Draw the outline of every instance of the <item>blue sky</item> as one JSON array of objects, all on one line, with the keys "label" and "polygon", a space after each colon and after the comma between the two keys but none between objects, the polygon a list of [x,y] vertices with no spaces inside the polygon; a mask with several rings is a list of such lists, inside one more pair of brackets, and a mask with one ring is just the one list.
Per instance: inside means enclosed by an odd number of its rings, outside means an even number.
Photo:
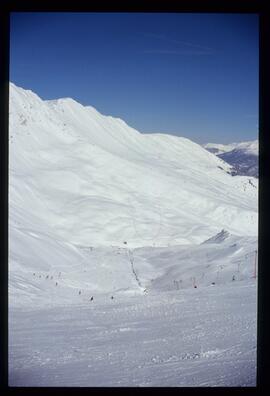
[{"label": "blue sky", "polygon": [[150,13],[13,13],[11,17],[10,80],[19,86],[32,90],[44,99],[53,99],[63,97],[71,97],[85,105],[92,105],[101,113],[122,118],[131,126],[144,133],[161,132],[187,137],[199,143],[213,142],[224,143],[257,139],[258,132],[258,16],[253,14],[204,14]]}]

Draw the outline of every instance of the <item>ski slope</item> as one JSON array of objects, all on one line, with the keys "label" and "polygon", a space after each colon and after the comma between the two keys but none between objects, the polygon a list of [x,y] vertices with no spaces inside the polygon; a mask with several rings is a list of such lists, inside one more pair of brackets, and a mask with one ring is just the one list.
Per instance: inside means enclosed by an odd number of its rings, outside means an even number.
[{"label": "ski slope", "polygon": [[[258,195],[258,179],[250,177],[231,175],[231,166],[200,146],[185,138],[159,134],[143,135],[119,119],[103,115],[90,106],[83,106],[69,98],[45,101],[32,92],[10,83],[9,163],[9,234],[10,384],[22,386],[109,386],[180,386],[255,385],[256,302]],[[193,334],[194,326],[201,326],[201,332]],[[210,374],[214,369],[216,374],[214,381]],[[172,324],[172,335],[166,321]],[[239,373],[234,373],[232,360]],[[146,351],[143,344],[149,342]],[[183,333],[179,340],[180,328]]]},{"label": "ski slope", "polygon": [[48,304],[46,309],[10,309],[9,385],[13,386],[98,387],[150,387],[181,387],[234,386],[243,387],[256,385],[256,282],[248,281],[206,288],[190,289],[140,296],[117,296],[113,301],[102,296],[87,304],[78,302],[73,306],[65,305],[61,307]]},{"label": "ski slope", "polygon": [[106,295],[108,299],[113,294],[138,295],[184,289],[229,284],[233,281],[248,281],[257,275],[256,261],[257,239],[253,237],[240,237],[219,233],[216,238],[208,240],[201,244],[185,245],[179,245],[167,247],[144,247],[132,249],[117,247],[78,247],[53,241],[40,234],[30,235],[24,241],[24,245],[20,243],[20,235],[12,240],[17,250],[17,255],[11,262],[9,287],[10,305],[15,306],[46,307],[49,303],[55,305],[72,305],[82,300],[87,304],[91,296]]}]

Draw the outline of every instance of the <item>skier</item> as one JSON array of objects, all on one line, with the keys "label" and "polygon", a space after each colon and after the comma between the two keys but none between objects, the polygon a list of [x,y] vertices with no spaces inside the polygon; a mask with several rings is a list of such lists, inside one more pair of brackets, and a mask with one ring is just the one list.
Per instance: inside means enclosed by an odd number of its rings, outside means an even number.
[{"label": "skier", "polygon": [[81,290],[79,290],[79,295],[81,295]]},{"label": "skier", "polygon": [[90,299],[90,301],[93,301],[93,295]]}]

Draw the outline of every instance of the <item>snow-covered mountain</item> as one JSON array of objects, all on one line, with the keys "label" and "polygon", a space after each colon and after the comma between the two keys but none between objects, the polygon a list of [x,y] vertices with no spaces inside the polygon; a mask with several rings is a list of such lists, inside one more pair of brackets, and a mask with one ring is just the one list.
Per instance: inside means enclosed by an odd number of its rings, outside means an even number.
[{"label": "snow-covered mountain", "polygon": [[258,155],[259,151],[258,144],[258,140],[254,140],[256,141],[251,141],[238,143],[234,143],[226,145],[210,143],[203,145],[208,151],[213,153],[228,163],[233,166],[232,174],[237,175],[252,176],[258,178]]},{"label": "snow-covered mountain", "polygon": [[[28,222],[38,221],[45,229],[53,229],[53,233],[68,242],[84,245],[122,245],[125,240],[129,246],[141,246],[147,244],[166,245],[170,243],[183,243],[200,242],[224,228],[239,235],[254,235],[257,230],[257,183],[253,180],[254,187],[249,182],[249,178],[232,178],[230,174],[231,167],[188,139],[160,134],[144,135],[130,127],[122,120],[102,115],[92,108],[83,106],[71,99],[62,99],[51,101],[43,101],[36,95],[11,84],[10,91],[10,185],[11,225],[19,216],[17,211],[22,211]],[[14,223],[13,230],[18,228]]]},{"label": "snow-covered mountain", "polygon": [[69,98],[43,102],[36,94],[10,84],[9,165],[9,386],[252,386],[256,385],[256,329],[257,209],[258,180],[252,177],[232,176],[232,166],[189,139],[160,134],[143,135],[119,119],[102,115],[92,107],[82,105]]},{"label": "snow-covered mountain", "polygon": [[222,144],[208,143],[204,145],[205,148],[211,152],[216,153],[214,154],[218,155],[230,152],[234,150],[240,150],[244,153],[248,155],[248,154],[258,156],[258,140],[253,140],[255,141],[250,141],[227,144]]},{"label": "snow-covered mountain", "polygon": [[[127,262],[133,264],[131,249],[147,246],[164,247],[179,245],[198,245],[217,234],[223,229],[236,237],[257,237],[257,182],[255,178],[231,176],[231,166],[189,139],[159,134],[143,135],[119,119],[102,115],[92,107],[85,107],[69,98],[49,101],[44,101],[32,92],[10,84],[10,110],[9,219],[11,278],[11,289],[22,292],[22,276],[20,271],[31,273],[42,271],[42,276],[51,272],[55,274],[68,269],[73,273],[73,287],[80,287],[82,281],[98,290],[137,288],[138,282],[132,271],[126,272]],[[148,281],[162,272],[145,259],[141,259],[133,265],[140,266],[143,288]],[[92,257],[93,275],[91,279],[80,279],[76,283],[74,274],[85,270],[85,265]],[[127,249],[118,251],[117,264],[111,259],[113,246]],[[101,248],[102,254],[89,257],[89,247]],[[28,289],[35,288],[33,281]]]}]

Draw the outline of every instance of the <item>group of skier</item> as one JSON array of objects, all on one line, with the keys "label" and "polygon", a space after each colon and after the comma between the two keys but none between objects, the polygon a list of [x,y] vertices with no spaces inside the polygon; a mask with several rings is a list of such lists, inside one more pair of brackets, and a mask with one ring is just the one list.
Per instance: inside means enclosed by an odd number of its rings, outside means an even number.
[{"label": "group of skier", "polygon": [[[49,279],[53,280],[53,276],[46,275],[45,279],[47,279],[45,280]],[[94,299],[94,298],[92,295],[90,298],[90,301],[93,301]],[[78,293],[80,296],[82,293],[82,292],[80,289]],[[61,272],[59,272],[58,276],[60,279],[61,273]],[[58,282],[56,280],[55,285],[56,286],[58,286]],[[114,298],[114,296],[109,297],[111,298],[112,301]],[[36,273],[33,273],[33,276],[36,276]],[[41,278],[41,275],[39,275],[39,278]]]}]

